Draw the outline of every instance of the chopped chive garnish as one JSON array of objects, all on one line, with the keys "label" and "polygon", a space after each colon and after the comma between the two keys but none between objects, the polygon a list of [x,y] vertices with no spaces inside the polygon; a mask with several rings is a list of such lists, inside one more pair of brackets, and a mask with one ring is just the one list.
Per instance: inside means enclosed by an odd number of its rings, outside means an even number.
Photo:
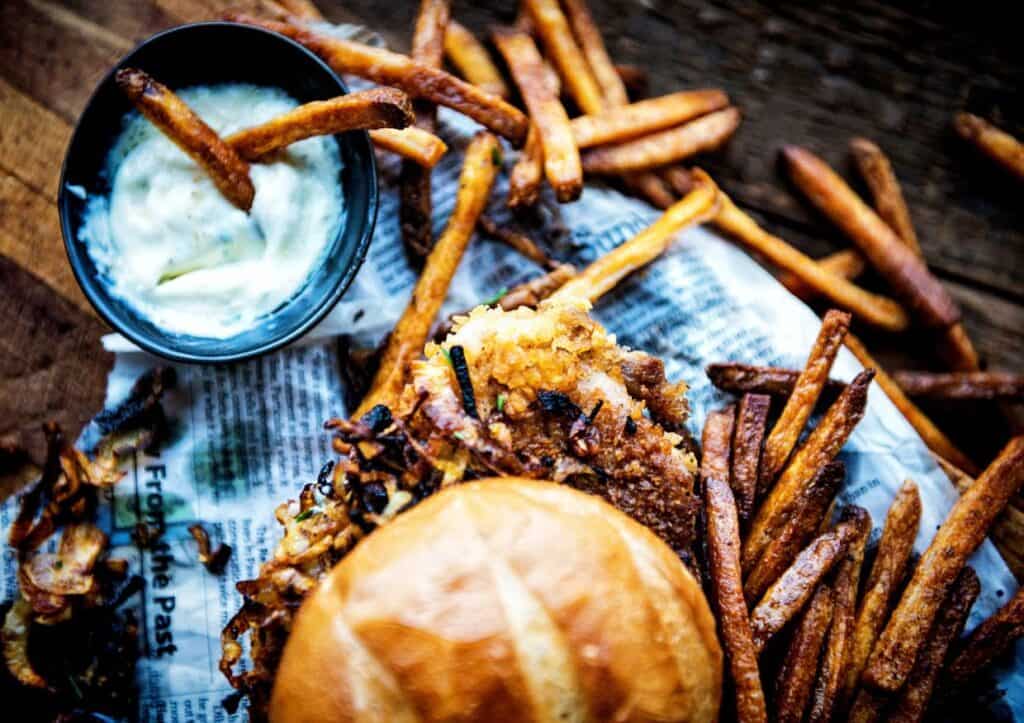
[{"label": "chopped chive garnish", "polygon": [[453,438],[463,441],[465,440],[465,436],[461,431],[457,431],[452,434]]},{"label": "chopped chive garnish", "polygon": [[499,413],[503,412],[507,399],[506,395],[503,393],[498,393],[496,400],[496,408]]},{"label": "chopped chive garnish", "polygon": [[491,155],[492,163],[496,166],[501,166],[503,159],[501,151],[499,148],[494,148]]},{"label": "chopped chive garnish", "polygon": [[308,509],[299,513],[295,518],[295,522],[301,522],[311,517],[316,514],[319,514],[319,509],[315,507],[312,507]]},{"label": "chopped chive garnish", "polygon": [[441,347],[441,351],[449,364],[450,366],[452,363],[451,355],[449,351],[449,350],[443,347]]},{"label": "chopped chive garnish", "polygon": [[508,288],[503,286],[496,294],[482,302],[483,305],[488,306],[493,305],[500,301],[508,292]]}]

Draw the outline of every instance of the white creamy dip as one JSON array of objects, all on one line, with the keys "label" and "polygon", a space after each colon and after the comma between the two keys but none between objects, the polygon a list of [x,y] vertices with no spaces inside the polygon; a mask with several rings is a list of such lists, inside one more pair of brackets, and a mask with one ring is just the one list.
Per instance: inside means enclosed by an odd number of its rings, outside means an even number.
[{"label": "white creamy dip", "polygon": [[[109,197],[90,197],[80,237],[115,295],[166,332],[223,339],[251,328],[259,317],[269,314],[295,294],[320,262],[321,256],[342,221],[343,201],[339,180],[340,154],[335,137],[317,137],[293,144],[267,162],[250,164],[255,196],[250,215],[233,206],[199,167],[141,115],[132,111],[108,157],[106,169],[111,189]],[[243,84],[227,84],[181,90],[179,96],[221,136],[267,121],[299,105],[281,89]]]}]

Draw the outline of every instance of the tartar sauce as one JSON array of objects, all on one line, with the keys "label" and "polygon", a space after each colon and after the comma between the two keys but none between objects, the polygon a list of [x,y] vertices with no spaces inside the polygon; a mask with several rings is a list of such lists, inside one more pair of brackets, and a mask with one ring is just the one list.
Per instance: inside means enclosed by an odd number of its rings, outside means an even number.
[{"label": "tartar sauce", "polygon": [[[203,171],[148,121],[135,111],[126,116],[122,132],[109,154],[105,168],[111,190],[109,197],[90,197],[80,237],[114,294],[166,332],[223,339],[251,328],[259,317],[269,314],[301,289],[341,224],[343,201],[339,181],[342,160],[334,137],[315,137],[292,145],[265,163],[250,164],[256,198],[248,215],[226,200]],[[204,121],[222,136],[260,123],[295,108],[299,104],[281,89],[244,84],[226,84],[185,89],[178,93]]]}]

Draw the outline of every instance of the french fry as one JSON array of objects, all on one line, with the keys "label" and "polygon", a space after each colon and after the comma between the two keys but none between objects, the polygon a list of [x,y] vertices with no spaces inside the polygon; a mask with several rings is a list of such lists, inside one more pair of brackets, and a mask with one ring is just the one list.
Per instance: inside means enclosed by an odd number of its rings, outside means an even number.
[{"label": "french fry", "polygon": [[886,373],[858,339],[853,334],[847,334],[844,342],[846,346],[863,365],[874,369],[878,385],[916,431],[929,449],[958,467],[973,474],[977,473],[977,468],[971,460],[953,444],[951,440],[905,395],[897,383]]},{"label": "french fry", "polygon": [[227,20],[258,26],[291,38],[319,56],[336,72],[358,76],[380,84],[399,88],[414,98],[420,98],[458,111],[505,138],[518,148],[525,141],[529,122],[524,114],[498,97],[488,93],[442,70],[418,63],[405,55],[355,42],[324,35],[304,27],[257,18],[242,14],[228,13]]},{"label": "french fry", "polygon": [[877,551],[856,616],[852,639],[851,660],[845,680],[843,698],[848,700],[852,697],[876,640],[884,625],[894,596],[905,576],[921,516],[921,501],[917,486],[914,482],[906,480],[889,508]]},{"label": "french fry", "polygon": [[1020,179],[1024,179],[1024,145],[1011,135],[997,128],[985,120],[975,115],[962,112],[955,116],[954,127],[961,137],[975,146],[984,154]]},{"label": "french fry", "polygon": [[444,38],[444,54],[463,78],[474,85],[489,93],[507,100],[511,93],[500,72],[493,62],[487,50],[472,32],[455,20],[449,20]]},{"label": "french fry", "polygon": [[[802,370],[743,364],[735,362],[709,364],[705,371],[713,385],[720,389],[737,395],[748,394],[763,394],[778,398],[787,398],[791,393]],[[843,382],[830,378],[826,381],[819,401],[834,401],[847,385]]]},{"label": "french fry", "polygon": [[664,210],[669,208],[677,201],[676,197],[658,175],[652,172],[639,172],[622,176],[621,180],[628,191],[637,196],[645,199],[655,207]]},{"label": "french fry", "polygon": [[769,588],[751,612],[750,620],[755,648],[760,652],[771,638],[781,630],[801,609],[827,574],[843,557],[849,546],[861,532],[863,522],[857,520],[847,520],[815,538],[808,546],[797,555],[793,562]]},{"label": "french fry", "polygon": [[731,675],[734,682],[738,720],[746,722],[767,720],[765,703],[746,605],[742,592],[739,562],[740,533],[735,503],[728,481],[729,469],[729,443],[733,422],[731,408],[710,413],[703,429],[703,456],[701,474],[704,499],[708,564],[721,633],[728,656]]},{"label": "french fry", "polygon": [[858,170],[871,193],[877,213],[916,255],[923,256],[902,191],[889,160],[878,145],[866,138],[853,138],[849,145],[850,150]]},{"label": "french fry", "polygon": [[763,486],[767,487],[783,468],[812,412],[824,387],[851,320],[850,314],[835,310],[829,310],[824,317],[819,332],[810,352],[805,367],[798,377],[779,417],[766,440],[760,473],[763,479]]},{"label": "french fry", "polygon": [[[814,537],[827,531],[830,520],[829,508],[845,478],[845,466],[841,461],[835,460],[823,466],[815,475],[801,499],[795,512],[769,544],[745,580],[744,593],[748,602],[752,605],[762,598],[768,589],[793,562],[795,558],[811,541]],[[818,530],[824,524],[825,530]]]},{"label": "french fry", "polygon": [[927,636],[940,604],[969,557],[983,540],[991,524],[1024,482],[1024,435],[1011,440],[997,458],[958,500],[917,565],[897,607],[874,647],[862,677],[866,684],[883,691],[894,693],[904,684]]},{"label": "french fry", "polygon": [[651,225],[610,252],[600,257],[559,290],[553,297],[568,298],[577,297],[595,301],[619,283],[623,278],[649,263],[666,251],[684,228],[701,222],[715,213],[717,194],[713,186],[699,185],[689,194],[667,210]]},{"label": "french fry", "polygon": [[863,687],[857,694],[856,698],[847,718],[847,723],[873,723],[878,720],[881,714],[890,701],[891,697]]},{"label": "french fry", "polygon": [[308,103],[257,126],[238,131],[224,139],[244,160],[254,161],[267,154],[301,140],[320,135],[331,135],[348,131],[384,128],[404,128],[412,123],[415,117],[409,97],[397,89],[380,87],[327,100]]},{"label": "french fry", "polygon": [[659,171],[659,174],[672,190],[680,196],[686,195],[693,187],[694,182],[692,176],[686,169],[681,166],[670,166]]},{"label": "french fry", "polygon": [[478,220],[486,205],[500,164],[494,161],[500,154],[500,144],[495,135],[480,131],[467,147],[454,208],[445,229],[427,258],[407,308],[393,329],[381,358],[380,365],[366,396],[352,417],[359,418],[379,403],[393,408],[406,381],[411,363],[420,355],[462,256],[471,239]]},{"label": "french fry", "polygon": [[509,179],[509,191],[507,205],[514,210],[534,205],[538,200],[544,167],[544,153],[540,135],[536,125],[531,124],[525,145],[512,169]]},{"label": "french fry", "polygon": [[770,396],[758,394],[745,394],[739,404],[733,442],[731,484],[736,500],[737,509],[741,522],[746,523],[752,514],[756,497],[763,442],[770,405]]},{"label": "french fry", "polygon": [[414,127],[409,127],[401,130],[389,129],[369,130],[369,135],[374,145],[383,150],[394,153],[404,158],[412,160],[427,168],[433,168],[447,151],[447,146],[440,138],[433,134]]},{"label": "french fry", "polygon": [[678,92],[608,109],[598,114],[578,116],[571,121],[573,134],[579,149],[614,143],[619,143],[679,125],[698,117],[727,107],[729,102],[727,95],[722,90],[710,89]]},{"label": "french fry", "polygon": [[626,105],[629,101],[625,86],[609,56],[601,34],[588,8],[585,0],[561,0],[570,26],[586,60],[592,74],[601,92],[605,105],[615,106]]},{"label": "french fry", "polygon": [[778,675],[774,705],[776,713],[774,719],[779,723],[801,723],[807,708],[822,647],[834,613],[833,592],[826,584],[818,586],[792,637]]},{"label": "french fry", "polygon": [[918,371],[898,371],[893,374],[894,381],[910,396],[944,400],[985,399],[998,399],[1016,401],[1024,401],[1024,375],[999,372],[968,372],[934,373]]},{"label": "french fry", "polygon": [[856,377],[828,409],[820,422],[794,454],[755,515],[743,548],[744,572],[749,572],[770,541],[784,525],[819,469],[836,456],[863,415],[867,400],[868,387],[874,375],[873,370],[864,370]]},{"label": "french fry", "polygon": [[977,371],[981,368],[978,353],[971,341],[962,323],[957,323],[945,330],[940,338],[939,355],[953,371]]},{"label": "french fry", "polygon": [[837,566],[833,583],[834,605],[832,620],[823,652],[818,675],[811,698],[811,706],[808,715],[808,723],[827,723],[833,719],[845,681],[849,665],[855,612],[865,549],[871,529],[871,517],[862,507],[845,508],[843,519],[848,519],[860,526],[855,537],[848,546],[845,557]]},{"label": "french fry", "polygon": [[960,312],[952,298],[939,281],[931,274],[923,262],[869,206],[822,160],[805,149],[793,145],[783,148],[783,156],[790,178],[817,208],[839,226],[854,242],[869,261],[925,326],[944,328],[960,321]]},{"label": "french fry", "polygon": [[941,610],[906,684],[900,692],[893,708],[886,718],[892,723],[920,723],[924,718],[933,694],[936,683],[951,645],[957,640],[963,630],[971,608],[980,593],[980,584],[976,573],[968,566],[961,572]]},{"label": "french fry", "polygon": [[559,5],[558,0],[524,0],[523,7],[531,21],[545,48],[548,56],[553,62],[569,94],[581,110],[586,114],[595,114],[600,112],[604,106],[601,89],[591,72],[586,58],[574,38],[568,22]]},{"label": "french fry", "polygon": [[[755,221],[737,207],[724,193],[720,193],[719,213],[714,220],[715,225],[738,240],[749,249],[764,257],[775,266],[794,275],[807,285],[836,305],[855,314],[859,318],[880,328],[890,331],[904,331],[909,325],[909,318],[904,310],[893,300],[868,292],[838,276],[822,269],[815,261],[781,239],[766,232],[757,225]],[[710,177],[700,169],[692,169],[696,179],[711,183]]]},{"label": "french fry", "polygon": [[1020,588],[1008,603],[980,624],[967,639],[959,646],[946,671],[946,679],[955,685],[961,685],[971,680],[1024,634],[1024,588]]},{"label": "french fry", "polygon": [[181,100],[173,91],[141,70],[134,68],[123,68],[116,72],[115,81],[119,88],[128,98],[136,109],[194,161],[209,176],[220,193],[236,207],[247,212],[251,209],[255,192],[246,161]]},{"label": "french fry", "polygon": [[545,175],[560,203],[575,201],[582,192],[583,178],[579,152],[574,142],[568,116],[558,97],[551,92],[545,80],[541,57],[533,40],[529,35],[509,29],[496,29],[492,35],[495,45],[505,59],[529,112],[532,125],[537,131],[543,151],[543,162]]},{"label": "french fry", "polygon": [[524,257],[529,259],[545,269],[553,270],[561,265],[554,260],[531,239],[523,234],[511,230],[501,226],[490,217],[482,214],[477,225],[484,234],[501,242],[517,251]]},{"label": "french fry", "polygon": [[603,146],[585,151],[582,156],[584,172],[598,174],[617,174],[647,170],[676,163],[700,153],[715,150],[732,136],[740,122],[740,112],[732,106],[707,114],[681,125],[620,143]]},{"label": "french fry", "polygon": [[510,310],[524,305],[534,307],[542,300],[550,296],[576,275],[576,269],[570,264],[563,263],[558,265],[547,274],[525,282],[511,289],[499,302],[499,306],[506,310]]},{"label": "french fry", "polygon": [[[819,258],[816,262],[821,269],[847,280],[854,280],[865,271],[867,264],[863,256],[855,249],[844,249]],[[793,274],[788,272],[780,272],[777,277],[779,282],[795,295],[802,299],[807,300],[816,296],[815,291]]]},{"label": "french fry", "polygon": [[[433,211],[431,177],[430,169],[410,159],[405,159],[402,164],[399,182],[399,218],[401,237],[408,256],[415,263],[421,263],[433,246],[432,221]],[[442,66],[445,31],[450,17],[450,0],[421,0],[419,11],[412,36],[410,57],[413,61],[438,70]],[[430,133],[436,132],[437,109],[435,103],[420,99],[415,101],[415,127]]]}]

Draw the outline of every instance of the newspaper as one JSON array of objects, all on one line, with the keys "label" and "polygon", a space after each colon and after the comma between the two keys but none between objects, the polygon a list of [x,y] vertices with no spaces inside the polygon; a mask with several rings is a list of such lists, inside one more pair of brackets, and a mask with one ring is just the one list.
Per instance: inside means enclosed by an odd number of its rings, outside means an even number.
[{"label": "newspaper", "polygon": [[[345,414],[336,335],[345,333],[367,347],[378,342],[402,313],[415,279],[399,240],[395,187],[397,164],[388,160],[380,167],[383,179],[379,217],[371,250],[351,289],[327,319],[303,341],[282,351],[238,365],[177,366],[179,385],[164,402],[174,432],[157,457],[137,456],[101,511],[101,523],[110,531],[114,555],[127,558],[146,582],[146,591],[135,599],[144,649],[139,665],[140,719],[164,723],[244,720],[244,708],[230,716],[220,704],[230,690],[218,670],[220,630],[242,602],[234,583],[254,577],[281,534],[273,515],[276,505],[295,496],[331,456],[323,420]],[[819,327],[819,318],[746,254],[704,227],[684,231],[667,255],[626,281],[596,305],[593,313],[624,344],[662,357],[669,377],[688,381],[693,411],[690,428],[697,436],[708,410],[725,402],[703,374],[707,363],[726,360],[797,367],[803,363]],[[842,501],[866,506],[875,522],[875,537],[896,490],[908,476],[919,484],[924,508],[917,549],[922,552],[957,495],[911,427],[877,386],[871,389],[866,413],[841,455],[849,471]],[[658,216],[648,205],[598,185],[588,185],[579,203],[558,207],[546,198],[547,234],[558,258],[583,265],[626,240]],[[466,310],[541,271],[502,244],[477,237],[463,259],[443,313]],[[434,232],[439,234],[452,208],[463,147],[478,127],[463,116],[441,110],[441,133],[451,149],[434,171]],[[1011,596],[1017,583],[991,543],[986,541],[971,560],[984,589],[972,612],[969,629]],[[121,400],[138,374],[161,362],[113,338],[105,343],[120,352],[108,382],[108,405]],[[223,575],[214,576],[199,564],[188,526],[199,520],[209,529],[214,544],[227,543],[235,550]],[[1006,698],[995,702],[1000,719],[1024,718],[1024,646],[1018,646],[1016,665],[999,673]],[[157,547],[143,551],[132,544],[129,533],[138,521],[161,525],[166,531]],[[15,596],[15,559],[8,549],[0,582],[0,600]],[[849,381],[861,365],[844,349],[835,363],[834,376]],[[506,190],[502,179],[494,193],[491,214],[502,220]],[[13,499],[0,507],[0,524],[6,530],[15,512]]]}]

